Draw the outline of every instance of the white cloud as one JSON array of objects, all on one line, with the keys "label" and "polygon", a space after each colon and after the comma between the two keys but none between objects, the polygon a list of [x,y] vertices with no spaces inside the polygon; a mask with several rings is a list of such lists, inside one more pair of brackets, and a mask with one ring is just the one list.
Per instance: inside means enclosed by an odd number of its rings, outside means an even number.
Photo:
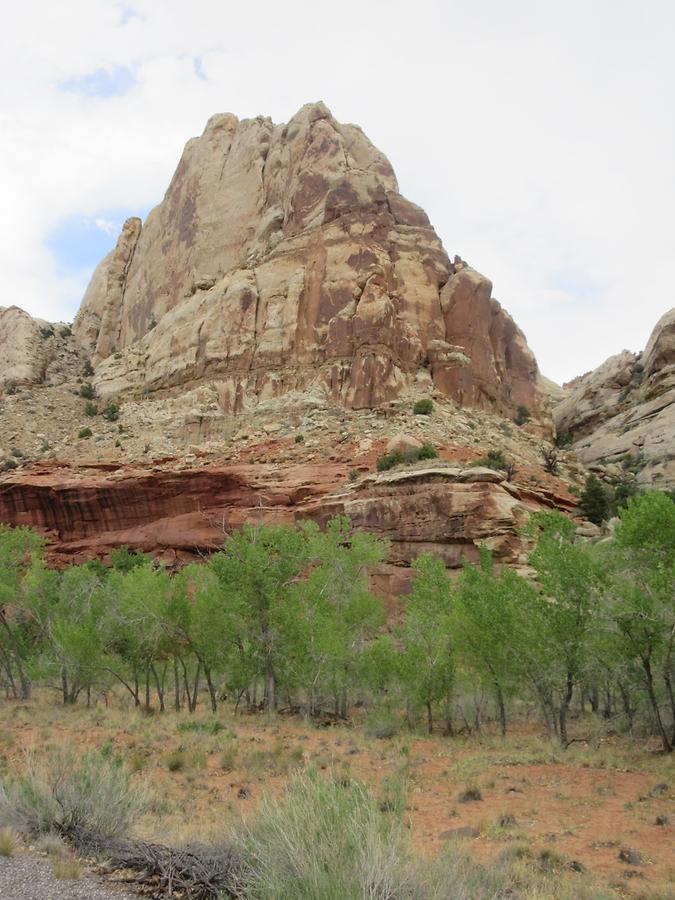
[{"label": "white cloud", "polygon": [[0,187],[5,214],[0,220],[1,304],[17,303],[35,314],[54,319],[72,318],[84,286],[83,277],[64,274],[44,244],[52,228],[67,218],[108,219],[110,209],[142,210],[161,199],[187,138],[200,132],[211,113],[228,110],[242,117],[263,113],[283,122],[308,100],[324,99],[341,121],[357,121],[394,163],[403,192],[426,209],[450,253],[458,252],[494,280],[495,293],[524,329],[545,373],[562,380],[588,369],[622,348],[642,348],[656,319],[674,302],[668,287],[675,236],[675,119],[675,58],[671,51],[675,11],[669,0],[511,0],[434,0],[325,3],[317,0],[244,4],[223,0],[62,0],[38,0],[7,11],[0,41],[0,76],[5,87],[0,108]]},{"label": "white cloud", "polygon": [[113,220],[96,217],[93,221],[94,227],[108,235],[113,235],[118,234],[121,228],[121,223],[113,221]]}]

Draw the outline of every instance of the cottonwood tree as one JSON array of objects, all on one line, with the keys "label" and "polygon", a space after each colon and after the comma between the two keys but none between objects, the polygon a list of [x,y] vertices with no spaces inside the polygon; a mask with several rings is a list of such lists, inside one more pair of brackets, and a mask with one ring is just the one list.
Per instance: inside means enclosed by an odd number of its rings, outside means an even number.
[{"label": "cottonwood tree", "polygon": [[411,704],[422,704],[426,711],[427,729],[431,735],[434,727],[434,706],[444,700],[446,705],[446,728],[451,731],[450,700],[455,671],[455,664],[452,637],[452,588],[443,562],[430,554],[421,554],[412,565],[415,573],[411,591],[405,602],[404,623],[397,633],[401,644],[401,650],[398,660],[398,674],[405,694]]}]

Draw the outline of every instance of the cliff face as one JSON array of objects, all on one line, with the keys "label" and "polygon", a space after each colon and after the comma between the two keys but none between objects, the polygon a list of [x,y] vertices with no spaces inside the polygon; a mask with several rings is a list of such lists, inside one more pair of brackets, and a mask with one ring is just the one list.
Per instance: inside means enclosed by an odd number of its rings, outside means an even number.
[{"label": "cliff face", "polygon": [[104,397],[184,389],[208,379],[217,389],[222,410],[231,414],[289,394],[349,408],[373,408],[410,390],[436,390],[464,405],[511,415],[519,403],[546,422],[548,404],[535,361],[520,330],[492,296],[490,282],[457,259],[451,263],[423,210],[401,196],[390,164],[357,126],[339,124],[322,103],[307,105],[286,125],[275,125],[268,117],[241,121],[231,114],[211,118],[202,136],[187,145],[165,197],[142,225],[138,219],[127,220],[117,245],[96,270],[75,323],[75,335],[96,364],[96,390]]},{"label": "cliff face", "polygon": [[558,433],[569,437],[572,447],[582,461],[588,464],[607,463],[611,466],[619,464],[636,473],[638,486],[666,489],[675,488],[675,307],[663,316],[656,325],[643,352],[636,354],[625,351],[610,358],[595,370],[569,383],[566,397],[555,406],[554,417]]},{"label": "cliff face", "polygon": [[372,574],[380,593],[394,597],[410,580],[409,564],[420,552],[433,551],[450,567],[460,566],[464,558],[475,562],[482,542],[491,548],[498,563],[524,564],[527,545],[519,530],[530,511],[553,506],[570,509],[571,503],[555,491],[526,489],[506,483],[503,475],[489,470],[467,469],[434,460],[407,471],[368,476],[357,484],[347,482],[348,464],[330,462],[279,467],[255,464],[213,465],[197,469],[176,470],[169,464],[158,466],[100,464],[80,467],[47,463],[4,477],[0,497],[0,521],[35,526],[48,536],[51,560],[59,565],[106,554],[121,544],[152,553],[172,566],[222,547],[225,532],[246,522],[314,520],[322,524],[335,514],[349,514],[355,526],[388,538],[392,544],[388,562]]}]

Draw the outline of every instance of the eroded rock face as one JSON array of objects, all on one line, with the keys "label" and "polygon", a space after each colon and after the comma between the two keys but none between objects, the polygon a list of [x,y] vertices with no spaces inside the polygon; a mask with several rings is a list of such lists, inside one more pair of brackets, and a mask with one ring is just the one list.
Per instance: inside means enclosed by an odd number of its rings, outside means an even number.
[{"label": "eroded rock face", "polygon": [[47,368],[53,356],[53,345],[43,338],[40,328],[50,330],[48,323],[40,320],[34,319],[27,313],[15,306],[7,308],[0,307],[0,387],[15,384],[38,384],[44,381]]},{"label": "eroded rock face", "polygon": [[635,354],[625,351],[610,358],[594,371],[574,380],[568,387],[567,396],[555,407],[554,416],[558,433],[568,435],[572,442],[572,447],[584,463],[592,464],[602,460],[612,464],[618,462],[635,472],[639,486],[669,489],[675,488],[675,307],[662,317],[655,327],[643,353]]},{"label": "eroded rock face", "polygon": [[462,404],[509,414],[521,403],[545,421],[549,404],[534,359],[521,332],[492,296],[490,282],[458,260],[451,263],[424,211],[400,195],[392,167],[357,126],[339,124],[322,103],[306,105],[287,125],[276,125],[267,117],[241,121],[232,115],[213,116],[201,137],[188,143],[163,202],[151,212],[142,228],[138,219],[128,220],[115,250],[97,267],[75,323],[75,334],[97,365],[96,386],[101,397],[176,389],[207,379],[217,386],[223,411],[230,414],[288,394],[352,408],[373,408],[414,387],[419,392],[437,390]]},{"label": "eroded rock face", "polygon": [[384,596],[396,596],[410,581],[409,563],[425,550],[439,555],[450,568],[460,566],[463,559],[476,561],[480,543],[490,547],[498,563],[522,564],[528,549],[520,530],[529,512],[546,507],[570,508],[570,502],[547,491],[532,491],[505,483],[462,482],[460,469],[433,464],[366,477],[355,486],[347,482],[348,465],[325,463],[285,466],[237,464],[178,470],[114,464],[71,467],[63,463],[45,464],[3,477],[0,493],[0,522],[34,526],[48,536],[50,559],[59,565],[105,555],[112,549],[123,545],[149,552],[171,565],[221,548],[226,533],[246,522],[313,520],[323,524],[336,514],[349,514],[355,527],[386,537],[391,543],[390,559],[373,576],[375,588]]}]

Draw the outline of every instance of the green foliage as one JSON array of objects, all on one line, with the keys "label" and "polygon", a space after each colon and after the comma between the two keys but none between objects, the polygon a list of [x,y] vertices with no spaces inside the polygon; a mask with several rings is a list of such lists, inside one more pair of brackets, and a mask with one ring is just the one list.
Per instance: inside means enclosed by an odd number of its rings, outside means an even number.
[{"label": "green foliage", "polygon": [[63,326],[60,330],[60,334],[63,339],[67,338],[71,336],[72,334],[72,330],[70,326]]},{"label": "green foliage", "polygon": [[96,395],[95,390],[93,386],[90,382],[84,382],[80,387],[80,396],[85,399],[90,400],[95,399]]},{"label": "green foliage", "polygon": [[87,402],[85,406],[85,414],[89,417],[94,417],[98,415],[98,407],[96,403],[91,402]]},{"label": "green foliage", "polygon": [[505,470],[509,467],[502,450],[490,450],[486,456],[475,461],[470,464],[471,467],[485,467],[497,470]]},{"label": "green foliage", "polygon": [[93,433],[90,427],[83,427],[78,432],[78,438],[82,439],[86,439],[92,437]]},{"label": "green foliage", "polygon": [[376,467],[378,471],[384,471],[403,463],[413,463],[421,460],[437,458],[438,453],[431,443],[424,443],[420,448],[413,448],[405,452],[397,450],[385,454],[379,457],[376,462]]},{"label": "green foliage", "polygon": [[11,396],[17,394],[17,385],[11,382],[6,385],[5,390],[5,394]]},{"label": "green foliage", "polygon": [[40,328],[40,334],[43,339],[47,339],[54,336],[55,333],[54,330],[51,326],[44,326]]},{"label": "green foliage", "polygon": [[413,415],[430,415],[433,409],[433,402],[430,398],[426,398],[418,400],[414,403],[413,410]]},{"label": "green foliage", "polygon": [[67,836],[78,831],[85,831],[108,837],[126,837],[132,826],[146,809],[145,793],[132,780],[129,772],[116,761],[107,760],[92,752],[77,755],[70,749],[59,749],[40,762],[30,756],[24,774],[0,780],[0,820],[30,835],[44,835],[54,832]]},{"label": "green foliage", "polygon": [[114,403],[110,403],[103,409],[102,414],[103,418],[111,422],[117,421],[119,417],[119,406]]},{"label": "green foliage", "polygon": [[597,477],[592,473],[587,476],[584,488],[580,495],[579,503],[579,507],[585,517],[595,524],[599,525],[607,518],[609,510],[609,499],[606,489]]},{"label": "green foliage", "polygon": [[300,433],[299,433],[295,435],[294,441],[296,444],[304,442],[304,435]]},{"label": "green foliage", "polygon": [[83,369],[83,377],[88,378],[92,377],[95,373],[94,368],[91,363],[90,360],[86,360]]},{"label": "green foliage", "polygon": [[522,405],[518,405],[516,411],[514,418],[514,422],[519,426],[527,424],[531,420],[531,415],[530,411],[527,406]]},{"label": "green foliage", "polygon": [[17,468],[17,463],[15,459],[11,457],[9,457],[3,461],[2,465],[2,469],[6,471],[12,470]]}]

